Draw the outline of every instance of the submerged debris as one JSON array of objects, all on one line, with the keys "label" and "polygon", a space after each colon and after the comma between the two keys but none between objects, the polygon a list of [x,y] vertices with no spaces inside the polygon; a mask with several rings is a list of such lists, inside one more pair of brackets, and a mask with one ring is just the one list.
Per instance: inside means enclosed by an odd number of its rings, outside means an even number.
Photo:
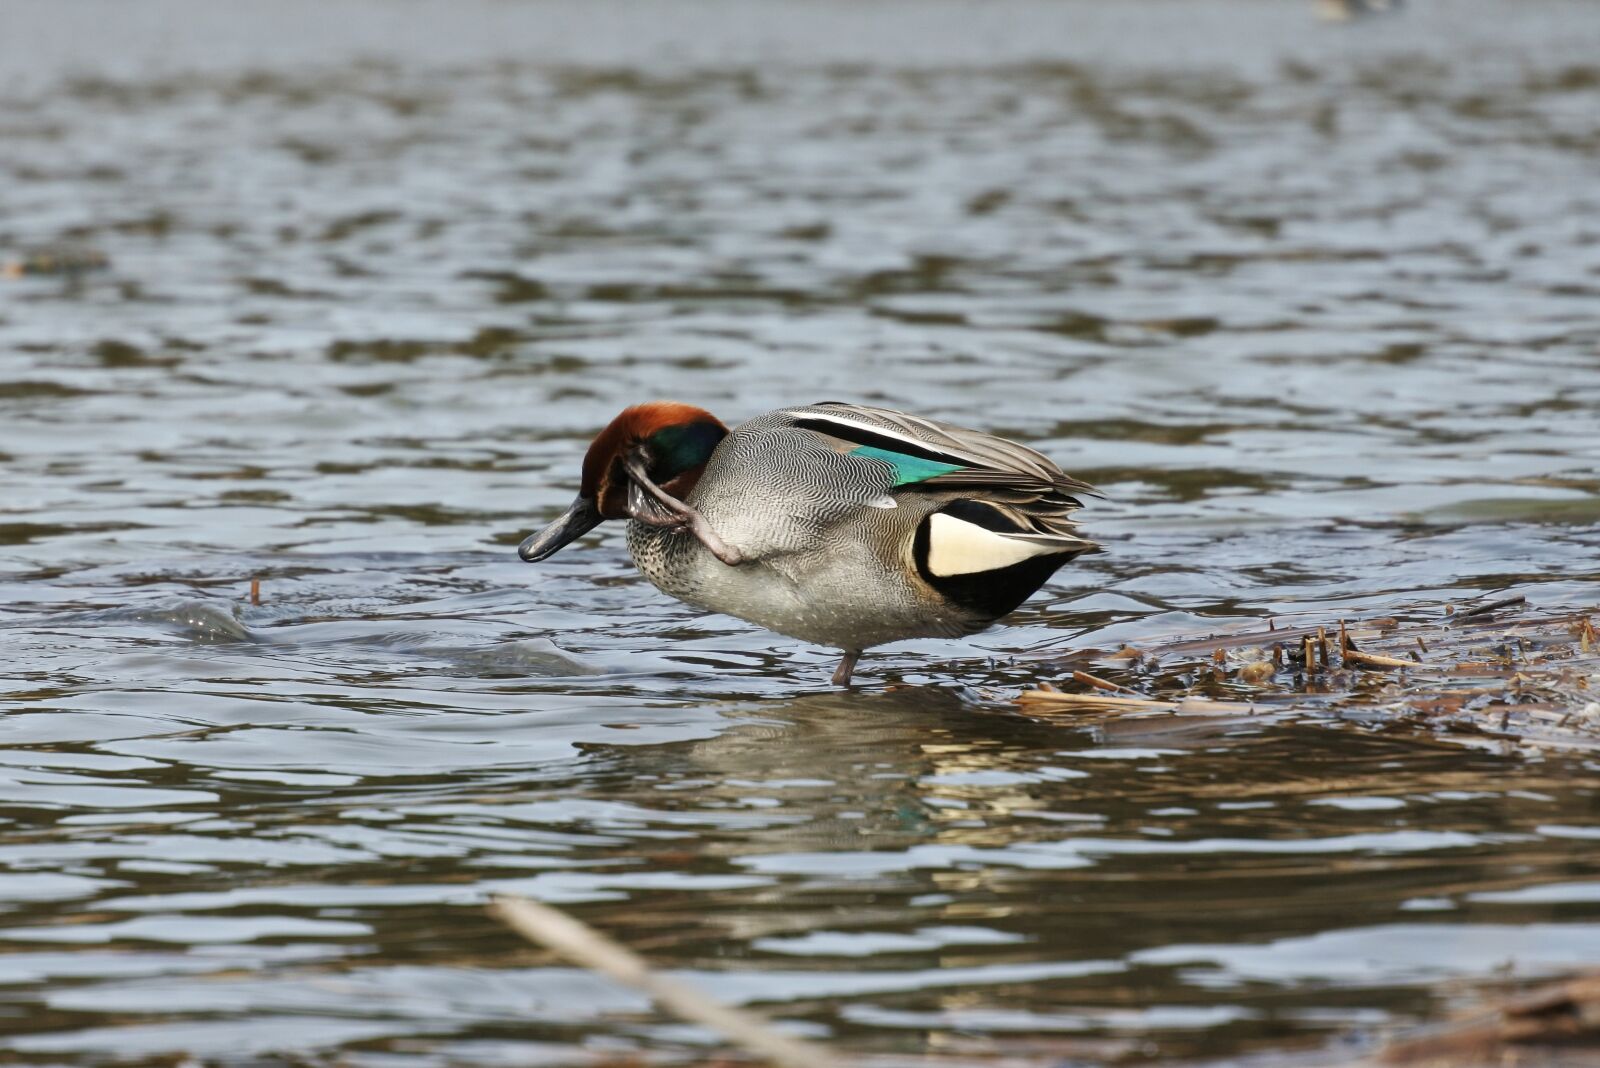
[{"label": "submerged debris", "polygon": [[11,279],[34,276],[58,276],[73,279],[89,272],[107,269],[110,259],[103,253],[94,249],[62,246],[27,250],[0,263],[0,277]]},{"label": "submerged debris", "polygon": [[1315,7],[1316,16],[1322,21],[1332,23],[1345,23],[1374,15],[1389,13],[1400,10],[1403,0],[1317,0]]},{"label": "submerged debris", "polygon": [[1363,713],[1372,721],[1417,722],[1454,734],[1485,736],[1547,747],[1600,749],[1600,641],[1587,612],[1531,609],[1520,595],[1446,612],[1442,618],[1382,618],[1298,627],[1270,619],[1263,629],[1112,652],[1090,650],[1073,658],[1089,660],[1112,678],[1095,676],[1071,664],[1072,679],[1092,689],[1083,693],[1065,692],[1045,683],[1018,696],[1019,703],[1030,714],[1256,714],[1274,712]]},{"label": "submerged debris", "polygon": [[1591,974],[1540,988],[1473,1011],[1466,1016],[1387,1044],[1369,1063],[1377,1065],[1403,1065],[1411,1068],[1522,1065],[1600,1065],[1600,974]]}]

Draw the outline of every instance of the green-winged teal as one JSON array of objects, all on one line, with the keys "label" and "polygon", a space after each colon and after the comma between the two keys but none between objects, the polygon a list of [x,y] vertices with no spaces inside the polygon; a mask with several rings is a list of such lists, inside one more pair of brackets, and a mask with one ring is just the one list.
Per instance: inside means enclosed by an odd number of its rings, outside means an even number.
[{"label": "green-winged teal", "polygon": [[845,651],[833,681],[846,686],[861,650],[905,638],[960,636],[980,631],[1017,607],[1063,564],[1095,546],[1077,535],[1071,518],[1080,494],[1095,492],[1035,450],[988,434],[887,409],[832,402],[772,411],[730,430],[707,411],[684,403],[653,402],[626,409],[597,436],[585,456],[580,493],[567,512],[519,546],[522,560],[541,561],[606,519],[630,519],[627,545],[640,570],[659,590],[697,607],[735,616],[774,631]]}]

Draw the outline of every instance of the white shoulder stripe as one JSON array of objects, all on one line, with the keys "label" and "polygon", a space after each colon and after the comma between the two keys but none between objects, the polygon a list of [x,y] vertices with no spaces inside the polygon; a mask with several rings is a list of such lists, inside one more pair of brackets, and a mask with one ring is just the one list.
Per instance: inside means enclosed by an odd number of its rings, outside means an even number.
[{"label": "white shoulder stripe", "polygon": [[1037,556],[1063,552],[1067,548],[1058,541],[1051,544],[1042,544],[1033,539],[1013,538],[941,512],[929,516],[928,569],[934,576],[943,577],[997,570]]},{"label": "white shoulder stripe", "polygon": [[933,442],[921,439],[903,431],[887,428],[863,421],[843,417],[830,413],[807,412],[803,417],[808,422],[831,424],[840,428],[859,431],[881,438],[902,442],[919,452],[940,456],[957,465],[970,466],[981,462],[976,456]]}]

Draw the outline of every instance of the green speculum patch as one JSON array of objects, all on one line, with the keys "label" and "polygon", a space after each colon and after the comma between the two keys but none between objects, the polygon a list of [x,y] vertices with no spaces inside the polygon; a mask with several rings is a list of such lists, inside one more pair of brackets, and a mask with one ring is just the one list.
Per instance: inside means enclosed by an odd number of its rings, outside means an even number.
[{"label": "green speculum patch", "polygon": [[895,468],[895,487],[911,485],[934,477],[963,469],[961,465],[945,463],[865,445],[852,450],[850,454],[884,460]]}]

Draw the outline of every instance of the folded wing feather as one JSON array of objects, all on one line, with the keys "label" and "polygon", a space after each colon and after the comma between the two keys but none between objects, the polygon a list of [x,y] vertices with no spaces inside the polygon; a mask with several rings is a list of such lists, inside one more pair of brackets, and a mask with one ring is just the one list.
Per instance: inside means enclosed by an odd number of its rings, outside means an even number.
[{"label": "folded wing feather", "polygon": [[[826,402],[796,413],[796,425],[854,444],[867,454],[897,453],[929,462],[926,476],[900,482],[899,491],[953,493],[986,505],[1005,520],[1000,524],[979,525],[951,516],[939,516],[938,532],[931,529],[930,566],[953,568],[944,574],[971,573],[1005,566],[1038,554],[1085,551],[1093,544],[1077,536],[1071,514],[1081,505],[1075,494],[1098,495],[1092,486],[1069,475],[1042,453],[1017,443],[977,431],[884,408]],[[976,566],[984,558],[1000,562]]]},{"label": "folded wing feather", "polygon": [[[824,401],[796,420],[800,425],[868,445],[891,448],[897,443],[906,454],[1027,477],[1092,495],[1094,488],[1065,474],[1054,462],[1034,449],[992,435],[889,409]],[[889,444],[869,439],[888,439]]]}]

